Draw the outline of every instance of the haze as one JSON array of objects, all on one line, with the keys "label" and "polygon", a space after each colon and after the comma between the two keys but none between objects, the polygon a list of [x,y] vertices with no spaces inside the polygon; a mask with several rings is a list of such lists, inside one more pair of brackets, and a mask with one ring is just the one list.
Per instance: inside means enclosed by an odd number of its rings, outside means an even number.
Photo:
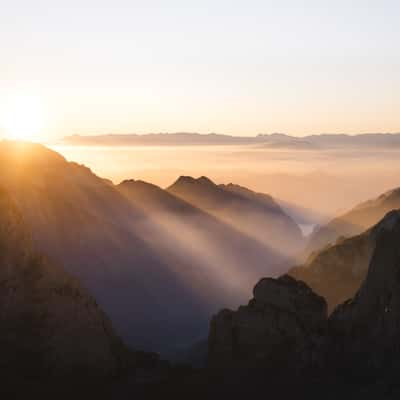
[{"label": "haze", "polygon": [[71,160],[87,165],[97,174],[110,179],[117,183],[125,179],[139,179],[165,187],[170,185],[181,175],[201,176],[205,175],[219,183],[234,182],[258,191],[270,194],[285,203],[303,208],[301,213],[308,223],[318,223],[343,211],[366,199],[375,197],[385,191],[400,185],[399,171],[400,167],[399,149],[363,149],[351,148],[318,150],[268,149],[257,146],[131,146],[124,147],[76,146],[58,145],[52,147]]}]

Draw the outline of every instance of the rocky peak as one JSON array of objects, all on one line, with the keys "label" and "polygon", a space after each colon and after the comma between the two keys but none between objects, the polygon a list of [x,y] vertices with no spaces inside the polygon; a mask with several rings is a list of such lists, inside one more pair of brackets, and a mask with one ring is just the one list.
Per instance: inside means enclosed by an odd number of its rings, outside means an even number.
[{"label": "rocky peak", "polygon": [[334,365],[345,363],[355,371],[362,373],[366,370],[380,370],[396,368],[400,367],[400,349],[398,345],[398,338],[400,334],[400,222],[398,210],[388,214],[373,230],[376,237],[376,246],[369,267],[368,274],[354,298],[337,307],[330,319],[330,332],[332,345],[331,354]]},{"label": "rocky peak", "polygon": [[275,370],[283,367],[282,362],[293,369],[310,367],[317,347],[320,336],[323,332],[326,320],[326,304],[324,299],[314,293],[304,284],[286,275],[277,279],[267,278],[261,280],[254,288],[254,297],[247,306],[241,306],[237,311],[223,310],[212,319],[210,328],[209,343],[209,360],[210,366],[218,368],[236,367],[243,368],[261,366]]}]

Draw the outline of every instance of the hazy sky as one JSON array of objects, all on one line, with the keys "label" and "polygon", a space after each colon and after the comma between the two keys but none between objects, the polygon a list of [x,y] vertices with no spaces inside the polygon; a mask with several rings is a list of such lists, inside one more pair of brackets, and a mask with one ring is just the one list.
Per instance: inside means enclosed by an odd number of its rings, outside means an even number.
[{"label": "hazy sky", "polygon": [[[4,121],[10,102],[15,102],[10,125],[16,127],[18,118],[24,119],[22,127],[32,121],[42,126],[41,137],[56,137],[74,133],[91,134],[112,132],[129,133],[188,131],[230,133],[248,135],[278,131],[296,134],[328,132],[345,132],[400,131],[400,54],[400,1],[338,0],[334,1],[312,0],[241,1],[227,0],[178,1],[92,0],[0,0],[0,111]],[[39,121],[33,121],[36,113],[40,113]]]}]

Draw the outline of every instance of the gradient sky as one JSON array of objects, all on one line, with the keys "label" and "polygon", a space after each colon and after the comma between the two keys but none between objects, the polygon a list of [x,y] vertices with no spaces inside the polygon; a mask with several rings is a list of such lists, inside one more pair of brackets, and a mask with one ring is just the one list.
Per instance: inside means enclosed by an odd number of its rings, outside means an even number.
[{"label": "gradient sky", "polygon": [[322,1],[304,0],[255,1],[213,0],[192,1],[78,0],[0,0],[0,111],[6,109],[11,97],[30,96],[39,100],[43,116],[41,137],[54,138],[69,134],[130,133],[189,131],[251,135],[259,133],[284,132],[298,135],[326,132],[400,132],[400,31],[399,26],[400,2],[385,0]]}]

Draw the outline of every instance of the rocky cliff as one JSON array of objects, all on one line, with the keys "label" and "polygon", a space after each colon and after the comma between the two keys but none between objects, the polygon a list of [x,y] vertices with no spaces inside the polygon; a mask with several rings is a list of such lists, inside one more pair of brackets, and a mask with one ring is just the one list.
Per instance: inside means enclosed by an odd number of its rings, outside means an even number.
[{"label": "rocky cliff", "polygon": [[261,280],[254,288],[254,296],[247,306],[241,306],[237,311],[223,310],[213,317],[210,327],[209,342],[209,366],[213,368],[252,368],[256,367],[274,370],[300,370],[310,367],[316,355],[325,329],[326,319],[326,304],[323,298],[317,295],[303,283],[288,276],[283,276],[277,279],[267,278]]},{"label": "rocky cliff", "polygon": [[[339,394],[367,398],[376,398],[378,392],[390,399],[396,397],[400,389],[396,382],[400,365],[400,347],[398,342],[400,328],[400,211],[391,211],[368,234],[376,243],[365,279],[353,298],[336,307],[331,316],[327,318],[325,301],[303,283],[286,276],[276,279],[263,279],[255,286],[253,298],[247,306],[242,306],[236,311],[223,310],[212,319],[209,338],[209,365],[226,372],[234,367],[260,371],[257,380],[270,376],[269,371],[279,371],[280,375],[289,385],[298,383],[290,372],[294,369],[301,373],[300,394],[304,394],[311,387],[315,388],[315,398],[332,394],[332,399]],[[256,374],[251,374],[252,378],[245,381],[248,386]],[[231,379],[238,378],[230,372]]]},{"label": "rocky cliff", "polygon": [[354,298],[337,307],[331,316],[329,321],[330,355],[329,364],[334,366],[343,373],[343,365],[347,375],[353,376],[369,374],[383,376],[397,371],[400,366],[400,348],[398,339],[400,335],[400,212],[394,211],[387,215],[374,229],[372,233],[376,238],[376,248],[373,255],[366,278]]}]

